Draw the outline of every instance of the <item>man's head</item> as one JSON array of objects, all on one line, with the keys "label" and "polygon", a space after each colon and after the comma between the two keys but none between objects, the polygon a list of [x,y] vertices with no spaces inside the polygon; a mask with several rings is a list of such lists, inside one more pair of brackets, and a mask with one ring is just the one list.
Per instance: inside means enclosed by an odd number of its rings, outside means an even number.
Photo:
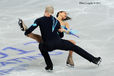
[{"label": "man's head", "polygon": [[54,13],[54,9],[53,6],[47,6],[45,9],[45,13],[49,15],[52,15]]}]

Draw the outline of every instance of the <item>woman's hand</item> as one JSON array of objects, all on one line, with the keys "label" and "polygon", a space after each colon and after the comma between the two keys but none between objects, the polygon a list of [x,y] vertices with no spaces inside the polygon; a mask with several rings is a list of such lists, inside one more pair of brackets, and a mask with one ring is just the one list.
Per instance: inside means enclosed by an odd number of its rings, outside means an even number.
[{"label": "woman's hand", "polygon": [[62,28],[61,28],[57,31],[61,32],[64,32],[68,34],[69,34],[69,31],[66,30]]},{"label": "woman's hand", "polygon": [[62,28],[61,28],[57,30],[60,32],[64,32],[66,30]]}]

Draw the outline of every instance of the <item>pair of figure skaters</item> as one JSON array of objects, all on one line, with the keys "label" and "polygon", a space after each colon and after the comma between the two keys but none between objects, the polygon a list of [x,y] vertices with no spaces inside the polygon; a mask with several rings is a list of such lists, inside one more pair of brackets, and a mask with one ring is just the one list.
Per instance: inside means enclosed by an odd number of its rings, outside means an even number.
[{"label": "pair of figure skaters", "polygon": [[[46,65],[45,69],[48,70],[53,70],[53,64],[49,55],[48,52],[51,51],[58,49],[61,50],[69,51],[69,53],[66,63],[67,64],[71,66],[74,66],[74,63],[72,57],[73,52],[77,53],[78,54],[90,62],[95,63],[93,64],[99,65],[101,61],[101,57],[95,57],[80,47],[76,45],[75,41],[71,40],[66,40],[61,38],[64,36],[64,32],[67,33],[69,33],[69,31],[62,28],[61,27],[63,26],[67,28],[68,30],[69,28],[69,24],[64,20],[68,20],[72,18],[68,17],[66,12],[64,11],[59,11],[56,16],[58,17],[56,18],[51,15],[54,13],[54,8],[51,6],[47,6],[45,9],[44,16],[36,19],[32,25],[28,28],[27,27],[21,19],[19,20],[19,24],[22,31],[25,31],[25,33],[24,33],[26,36],[36,40],[38,43],[39,41],[39,48],[41,53],[44,58]],[[39,26],[41,32],[41,36],[37,34],[32,33],[32,31],[33,31]]]}]

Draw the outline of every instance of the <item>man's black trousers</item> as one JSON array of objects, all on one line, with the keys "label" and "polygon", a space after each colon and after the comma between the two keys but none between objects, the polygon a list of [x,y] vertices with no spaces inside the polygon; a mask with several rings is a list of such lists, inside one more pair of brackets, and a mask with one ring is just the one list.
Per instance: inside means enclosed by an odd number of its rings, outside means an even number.
[{"label": "man's black trousers", "polygon": [[60,39],[54,39],[56,40],[51,40],[44,42],[43,42],[39,44],[39,48],[41,52],[41,54],[42,54],[47,65],[48,66],[52,66],[53,65],[49,55],[48,52],[48,51],[52,51],[57,49],[64,50],[66,51],[71,50],[78,54],[84,58],[91,62],[94,62],[95,58],[94,56],[88,53],[88,52],[76,45],[75,45],[69,41],[68,40]]}]

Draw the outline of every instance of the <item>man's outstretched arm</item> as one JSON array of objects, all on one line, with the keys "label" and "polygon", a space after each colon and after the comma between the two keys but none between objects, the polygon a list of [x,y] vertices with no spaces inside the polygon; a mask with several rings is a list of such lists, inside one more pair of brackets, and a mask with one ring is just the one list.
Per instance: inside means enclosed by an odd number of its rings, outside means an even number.
[{"label": "man's outstretched arm", "polygon": [[35,29],[39,26],[36,24],[32,24],[32,26],[28,28],[25,32],[25,35],[27,35],[31,33],[33,30],[34,32],[34,28]]}]

